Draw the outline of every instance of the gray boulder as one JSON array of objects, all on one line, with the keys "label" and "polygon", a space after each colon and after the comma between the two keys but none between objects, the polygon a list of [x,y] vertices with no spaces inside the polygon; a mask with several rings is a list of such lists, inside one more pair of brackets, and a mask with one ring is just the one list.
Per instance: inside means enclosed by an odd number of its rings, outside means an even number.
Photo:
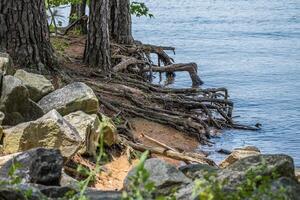
[{"label": "gray boulder", "polygon": [[29,90],[29,94],[30,98],[31,99],[36,102],[46,95],[53,91],[54,91],[54,87],[51,82],[42,75],[31,73],[27,72],[23,70],[17,70],[14,76],[21,80],[23,83],[27,88]]},{"label": "gray boulder", "polygon": [[[174,166],[167,163],[166,162],[156,158],[152,158],[145,161],[144,167],[150,174],[150,176],[149,181],[154,182],[155,185],[157,189],[156,193],[161,194],[169,194],[172,190],[188,184],[191,183],[191,180],[185,176],[182,172],[175,168]],[[136,172],[136,168],[135,168],[130,171],[125,179],[124,184],[124,186],[125,190],[129,190],[130,177],[134,176]]]},{"label": "gray boulder", "polygon": [[8,125],[15,125],[19,123],[34,120],[40,117],[45,113],[43,111],[36,103],[29,99],[29,91],[24,85],[21,80],[20,80],[15,77],[8,75],[3,78],[3,82],[0,103],[0,109],[5,115],[3,120],[3,124]]},{"label": "gray boulder", "polygon": [[47,95],[41,99],[38,103],[45,113],[51,111],[49,110],[55,109],[63,116],[73,112],[81,110],[82,111],[89,114],[97,113],[99,109],[99,103],[97,98],[92,89],[85,84],[80,82],[76,82],[66,86]]},{"label": "gray boulder", "polygon": [[36,148],[22,153],[16,156],[10,160],[5,163],[0,169],[0,177],[6,179],[10,179],[9,172],[12,168],[12,167],[16,167],[17,169],[14,175],[22,179],[22,183],[33,183],[47,185],[59,185],[63,164],[63,158],[60,153],[59,150],[53,149]]},{"label": "gray boulder", "polygon": [[48,113],[35,121],[20,124],[11,128],[4,130],[4,140],[3,138],[4,152],[5,154],[9,154],[27,150],[38,147],[51,148],[59,149],[64,158],[68,158],[72,156],[79,150],[82,143],[82,139],[76,129],[67,122],[56,110],[53,110]]},{"label": "gray boulder", "polygon": [[280,177],[285,177],[295,179],[293,159],[290,156],[277,154],[279,155],[260,155],[247,157],[243,159],[237,161],[223,170],[218,173],[218,177],[221,181],[226,179],[228,181],[227,185],[232,188],[241,183],[241,182],[246,180],[246,175],[249,170],[253,170],[256,175],[263,175],[272,176],[273,173],[276,173]]}]

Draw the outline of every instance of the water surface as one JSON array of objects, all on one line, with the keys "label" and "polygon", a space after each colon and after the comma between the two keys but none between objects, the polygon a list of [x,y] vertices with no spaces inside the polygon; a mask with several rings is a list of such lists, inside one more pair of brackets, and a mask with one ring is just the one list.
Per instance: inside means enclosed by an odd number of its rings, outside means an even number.
[{"label": "water surface", "polygon": [[[213,148],[207,148],[213,152],[215,148],[221,148],[230,149],[246,145],[253,145],[258,147],[265,153],[283,153],[291,155],[295,160],[296,165],[300,166],[300,23],[300,0],[294,0],[211,0],[145,0],[146,3],[155,17],[154,19],[134,18],[133,30],[135,38],[144,42],[160,45],[171,45],[177,48],[175,58],[177,62],[196,62],[199,66],[199,74],[205,82],[204,87],[227,87],[235,104],[235,115],[242,116],[237,121],[248,124],[254,124],[258,122],[264,125],[260,132],[229,130],[219,139],[213,139],[216,144]],[[188,74],[178,73],[175,87],[186,87],[191,85]],[[211,156],[218,160],[222,159],[221,155],[215,154]]]}]

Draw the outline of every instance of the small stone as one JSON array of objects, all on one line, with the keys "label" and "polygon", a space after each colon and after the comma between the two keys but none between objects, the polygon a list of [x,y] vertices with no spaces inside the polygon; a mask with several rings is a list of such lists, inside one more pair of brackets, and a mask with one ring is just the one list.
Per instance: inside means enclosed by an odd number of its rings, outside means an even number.
[{"label": "small stone", "polygon": [[11,128],[4,130],[4,138],[3,142],[4,148],[4,153],[9,154],[28,150],[32,148],[40,147],[49,148],[55,148],[60,149],[62,154],[64,158],[68,158],[72,156],[79,150],[82,140],[78,133],[76,129],[67,122],[56,110],[53,110],[48,113],[35,121],[20,124]]},{"label": "small stone", "polygon": [[221,168],[225,168],[229,166],[239,160],[243,158],[255,155],[259,155],[260,154],[260,150],[258,148],[250,146],[249,146],[242,148],[238,148],[234,149],[230,155],[224,160],[219,164],[220,169]]},{"label": "small stone", "polygon": [[53,92],[47,95],[41,99],[38,103],[45,113],[49,112],[50,110],[55,109],[63,116],[73,112],[79,111],[80,110],[86,113],[91,114],[96,114],[99,109],[99,103],[97,98],[92,89],[85,84],[80,82],[75,82]]},{"label": "small stone", "polygon": [[36,102],[46,95],[53,91],[54,91],[54,87],[51,82],[42,75],[31,73],[27,72],[23,70],[17,70],[14,76],[21,80],[25,86],[26,86],[29,91],[29,96],[32,100]]}]

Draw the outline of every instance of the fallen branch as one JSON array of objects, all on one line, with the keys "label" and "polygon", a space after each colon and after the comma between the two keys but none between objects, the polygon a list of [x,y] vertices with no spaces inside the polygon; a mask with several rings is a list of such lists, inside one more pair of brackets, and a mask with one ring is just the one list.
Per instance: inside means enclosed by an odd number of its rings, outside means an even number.
[{"label": "fallen branch", "polygon": [[184,153],[186,152],[181,153],[170,150],[164,148],[156,147],[152,147],[141,144],[134,143],[126,140],[123,140],[123,144],[124,143],[130,146],[134,149],[143,152],[148,150],[151,153],[162,155],[176,160],[179,160],[187,162],[193,162],[203,164],[207,164],[213,166],[217,166],[215,162],[213,160],[209,159],[204,156],[200,154],[192,153]]},{"label": "fallen branch", "polygon": [[171,147],[170,147],[167,145],[152,138],[144,134],[140,134],[143,135],[141,136],[151,141],[152,142],[153,142],[158,145],[169,150],[176,152],[178,152],[178,151]]}]

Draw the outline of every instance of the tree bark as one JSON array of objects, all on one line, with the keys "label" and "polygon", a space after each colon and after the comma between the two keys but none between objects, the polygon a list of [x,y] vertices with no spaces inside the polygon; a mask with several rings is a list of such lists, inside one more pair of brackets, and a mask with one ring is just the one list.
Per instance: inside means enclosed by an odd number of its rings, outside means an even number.
[{"label": "tree bark", "polygon": [[110,48],[109,31],[108,27],[109,11],[109,0],[91,0],[90,4],[89,28],[87,41],[84,58],[85,62],[91,66],[100,68],[100,70],[105,71],[109,71],[111,68],[111,59]]},{"label": "tree bark", "polygon": [[134,40],[133,41],[132,30],[132,25],[130,9],[130,1],[128,0],[110,0],[110,24],[109,22],[110,34],[111,38],[114,42],[122,44],[132,44]]},{"label": "tree bark", "polygon": [[0,50],[9,53],[15,64],[21,67],[31,68],[31,70],[43,73],[48,71],[56,62],[53,49],[50,42],[49,32],[45,7],[44,0],[0,0]]}]

